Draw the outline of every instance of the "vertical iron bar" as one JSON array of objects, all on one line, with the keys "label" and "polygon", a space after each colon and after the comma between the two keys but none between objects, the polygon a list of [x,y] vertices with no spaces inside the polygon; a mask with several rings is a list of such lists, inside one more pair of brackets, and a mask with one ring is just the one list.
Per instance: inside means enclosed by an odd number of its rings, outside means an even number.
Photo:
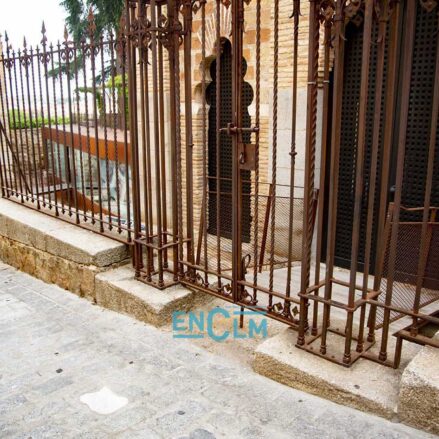
[{"label": "vertical iron bar", "polygon": [[220,0],[216,0],[216,67],[216,80],[215,105],[216,111],[215,115],[216,139],[216,190],[216,224],[217,246],[217,272],[218,276],[217,289],[219,293],[222,288],[222,284],[221,273],[222,269],[221,264],[221,217],[220,213],[221,191],[221,168],[220,163],[221,157],[220,153],[221,137],[220,127],[221,122],[220,103],[221,83],[220,79],[221,71],[221,19],[220,8],[221,4]]},{"label": "vertical iron bar", "polygon": [[[44,67],[45,89],[46,93],[47,117],[48,123],[49,139],[47,139],[46,150],[50,149],[50,160],[52,167],[51,178],[52,176],[52,184],[53,188],[50,185],[49,178],[47,178],[48,189],[49,208],[51,209],[52,206],[51,201],[51,193],[53,189],[55,212],[56,216],[59,216],[59,208],[56,196],[56,169],[54,147],[54,143],[52,137],[52,114],[50,106],[50,91],[48,71],[48,65],[53,57],[53,52],[50,47],[50,53],[47,52],[47,44],[45,34],[45,27],[43,22],[42,34],[43,33],[42,46],[43,44],[42,61]],[[43,100],[41,103],[42,112],[42,116],[44,119],[43,104]],[[48,165],[47,173],[51,172]],[[50,161],[46,160],[47,165]]]},{"label": "vertical iron bar", "polygon": [[[15,59],[11,59],[10,46],[9,48],[7,33],[5,38],[6,44],[7,58],[9,63],[8,70],[9,87],[10,107],[9,106],[8,94],[7,90],[8,88],[6,82],[5,83],[6,106],[8,110],[8,120],[9,128],[11,125],[10,115],[12,112],[12,120],[14,129],[15,151],[13,145],[12,138],[10,139],[11,153],[13,157],[13,162],[14,164],[13,169],[15,185],[17,191],[19,188],[21,202],[24,202],[23,193],[23,186],[21,176],[21,171],[19,154],[18,147],[18,140],[16,126],[17,128],[16,113],[14,106],[14,93],[12,83],[12,64],[15,64]],[[5,66],[3,63],[4,75],[6,79],[6,73]],[[17,177],[19,183],[17,186]],[[6,127],[3,128],[6,130]]]},{"label": "vertical iron bar", "polygon": [[[232,125],[238,129],[236,133],[232,138],[232,250],[232,294],[234,302],[238,302],[241,298],[241,288],[237,283],[243,279],[242,264],[241,265],[242,255],[241,216],[242,214],[242,179],[239,161],[239,144],[242,143],[242,137],[239,129],[242,123],[242,110],[241,106],[242,94],[242,45],[244,18],[244,7],[243,0],[237,0],[232,3],[232,108]],[[275,0],[276,5],[279,0]]]},{"label": "vertical iron bar", "polygon": [[[36,48],[36,54],[37,72],[40,106],[41,128],[40,126],[41,140],[40,150],[41,157],[44,157],[44,162],[46,166],[48,163],[48,156],[47,146],[45,151],[44,138],[43,134],[45,131],[45,115],[43,97],[43,89],[42,76],[40,64],[43,58],[45,63],[45,50],[41,53],[38,45]],[[48,176],[48,165],[45,169],[46,178],[44,178],[43,167],[44,166],[40,166],[41,175],[42,197],[43,207],[46,207],[46,190],[48,193],[48,206],[50,210],[52,207],[51,201],[50,186],[50,182]],[[33,72],[33,77],[35,78],[34,70]],[[32,66],[33,70],[35,68]],[[35,101],[35,106],[37,105]],[[35,83],[34,86],[35,89]]]},{"label": "vertical iron bar", "polygon": [[[7,165],[5,155],[3,138],[5,137],[3,133],[1,131],[0,134],[0,152],[1,156],[0,161],[0,176],[1,192],[1,196],[2,198],[7,196],[9,186],[7,180]],[[1,120],[0,122],[0,126],[3,127]],[[0,88],[0,94],[1,92],[1,86]],[[6,142],[6,137],[5,139],[5,144]]]},{"label": "vertical iron bar", "polygon": [[[428,231],[428,224],[430,216],[431,195],[432,195],[434,171],[438,121],[439,109],[439,32],[436,32],[436,52],[435,75],[430,126],[430,136],[427,165],[426,181],[425,190],[423,215],[421,233],[421,239],[419,260],[417,274],[415,298],[413,309],[414,314],[419,312],[421,295],[428,255],[428,248],[431,235]],[[413,318],[413,322],[414,332],[417,333],[417,318]],[[439,21],[438,28],[439,30]]]},{"label": "vertical iron bar", "polygon": [[[320,282],[320,267],[322,256],[324,209],[324,204],[326,197],[326,187],[327,148],[329,129],[329,103],[330,81],[330,64],[331,42],[331,35],[332,23],[331,19],[326,18],[324,32],[324,66],[323,89],[323,104],[321,148],[319,186],[316,244],[315,273],[314,282],[317,286]],[[318,316],[319,302],[314,300],[313,309],[313,316],[311,334],[317,336],[318,328]],[[319,296],[319,289],[316,288],[315,295]]]},{"label": "vertical iron bar", "polygon": [[[14,77],[14,88],[11,87],[11,100],[13,103],[13,95],[15,91],[17,109],[16,109],[18,120],[18,124],[16,124],[14,119],[15,132],[16,148],[17,150],[18,168],[20,171],[20,176],[23,175],[23,181],[25,188],[25,197],[27,202],[29,192],[27,189],[27,181],[25,171],[24,147],[23,140],[21,125],[22,119],[21,120],[20,102],[17,79],[17,72],[16,65],[18,62],[20,71],[21,71],[20,60],[20,51],[18,51],[17,56],[13,50],[12,53],[12,57],[17,59],[14,59],[13,67]],[[23,192],[21,189],[22,195],[20,200],[24,203]],[[20,143],[18,143],[17,129],[19,129],[19,137]],[[13,114],[15,114],[14,104],[12,103]],[[21,152],[21,160],[20,157],[20,150]],[[23,113],[23,119],[25,116]],[[21,169],[23,165],[24,169]]]},{"label": "vertical iron bar", "polygon": [[[56,158],[58,167],[58,171],[59,175],[57,176],[56,166],[54,162],[54,172],[55,178],[59,178],[59,195],[61,198],[61,211],[64,215],[65,212],[64,203],[62,174],[61,157],[60,152],[61,148],[58,122],[58,114],[56,92],[56,79],[55,75],[52,75],[53,107],[54,105],[54,121],[56,134],[57,156]],[[55,69],[53,44],[50,45],[51,72]],[[56,188],[54,188],[54,196],[56,204],[59,205],[57,197]],[[53,147],[54,152],[56,147]],[[53,140],[50,142],[53,144]],[[60,60],[57,61],[60,62]]]},{"label": "vertical iron bar", "polygon": [[[174,38],[175,58],[175,72],[174,76],[175,80],[175,95],[176,99],[175,106],[175,116],[176,150],[177,189],[178,231],[178,255],[179,261],[183,261],[184,257],[183,234],[184,234],[183,225],[183,194],[182,171],[182,146],[181,123],[181,100],[180,67],[180,54],[179,49],[180,39],[177,33]],[[175,24],[179,23],[179,9],[180,3],[179,1],[175,1]],[[184,264],[179,262],[179,276],[181,279],[184,275]]]},{"label": "vertical iron bar", "polygon": [[184,65],[185,73],[184,77],[185,95],[185,136],[186,158],[186,208],[187,242],[187,260],[192,264],[194,263],[193,242],[193,171],[192,167],[193,161],[193,146],[192,123],[192,85],[191,56],[192,20],[192,2],[188,0],[184,1]]},{"label": "vertical iron bar", "polygon": [[[385,110],[383,126],[388,126],[393,128],[395,122],[396,90],[397,85],[398,65],[399,60],[397,55],[400,30],[399,26],[400,6],[400,2],[395,2],[390,25],[388,53],[388,61],[386,85]],[[385,129],[383,135],[382,158],[381,160],[382,166],[380,179],[381,183],[379,208],[377,224],[377,236],[380,237],[384,236],[386,219],[388,212],[388,185],[390,170],[391,154],[393,139],[393,129]],[[384,258],[384,254],[387,243],[384,239],[378,239],[376,253],[374,282],[373,287],[374,291],[378,291],[381,283],[382,265]],[[369,328],[367,340],[373,343],[375,336],[376,306],[372,305],[369,313],[368,326]]]},{"label": "vertical iron bar", "polygon": [[[30,199],[33,203],[35,200],[34,195],[32,173],[32,161],[35,155],[30,151],[29,138],[28,131],[30,130],[32,134],[32,120],[28,118],[26,106],[26,100],[25,95],[27,94],[27,99],[29,107],[29,115],[31,114],[30,103],[29,73],[28,56],[26,40],[24,38],[24,47],[22,55],[20,59],[20,80],[22,99],[24,120],[25,124],[24,128],[25,132],[26,149],[27,155],[28,174],[30,189]],[[24,85],[23,73],[23,69],[25,70],[26,84],[26,89]],[[31,139],[32,145],[34,150],[33,135]]]},{"label": "vertical iron bar", "polygon": [[106,80],[105,74],[104,51],[105,46],[104,44],[103,37],[101,34],[100,41],[100,49],[101,55],[100,59],[101,65],[102,96],[102,108],[103,118],[101,113],[100,115],[100,122],[103,123],[104,139],[105,167],[105,173],[107,198],[108,220],[108,225],[110,231],[113,227],[112,220],[112,211],[111,202],[110,181],[109,156],[108,138],[107,119],[107,104],[105,78]]},{"label": "vertical iron bar", "polygon": [[[153,100],[154,139],[155,164],[156,190],[156,202],[157,222],[156,226],[157,230],[158,250],[158,286],[161,287],[164,285],[163,278],[163,245],[162,200],[161,191],[162,185],[160,171],[160,140],[158,86],[158,75],[157,36],[157,31],[153,30],[151,34],[152,70]],[[151,0],[151,25],[156,30],[157,22],[156,0]],[[186,178],[189,178],[187,174]]]},{"label": "vertical iron bar", "polygon": [[169,39],[169,49],[168,54],[169,64],[170,112],[170,122],[171,126],[170,139],[171,163],[172,193],[172,208],[173,246],[173,280],[178,281],[178,251],[177,240],[179,236],[178,223],[178,193],[177,170],[180,166],[177,162],[176,147],[177,125],[177,120],[176,95],[177,91],[176,87],[177,71],[175,58],[179,56],[178,47],[178,38],[176,30],[174,28],[177,21],[175,0],[169,0],[168,5],[168,17],[171,28]]},{"label": "vertical iron bar", "polygon": [[[71,155],[72,164],[68,166],[69,172],[73,174],[73,200],[75,211],[75,218],[76,224],[80,224],[77,194],[78,190],[76,168],[76,156],[74,143],[73,124],[73,110],[72,103],[71,82],[72,78],[71,65],[71,59],[74,55],[73,54],[74,49],[70,47],[67,38],[67,30],[65,33],[66,37],[64,47],[66,62],[67,95],[68,103],[69,126],[70,132],[70,148],[66,148],[67,154],[67,159],[70,160],[70,151]],[[79,142],[81,142],[81,138],[79,134]],[[81,149],[81,143],[79,143],[79,149]]]},{"label": "vertical iron bar", "polygon": [[[377,182],[378,166],[378,161],[381,126],[380,122],[382,113],[382,100],[384,85],[384,78],[385,58],[388,16],[389,12],[389,4],[390,0],[386,0],[380,5],[384,8],[380,12],[378,27],[376,73],[375,81],[374,114],[372,138],[372,146],[370,170],[368,195],[366,229],[365,236],[366,238],[363,277],[362,299],[366,299],[367,294],[372,241],[373,224],[375,201],[375,194]],[[357,352],[363,352],[364,325],[366,306],[362,305],[360,312],[360,318],[357,348]]]},{"label": "vertical iron bar", "polygon": [[92,79],[93,101],[93,111],[94,129],[94,133],[96,148],[97,178],[98,192],[99,214],[99,228],[100,232],[103,232],[103,223],[102,188],[100,158],[99,135],[98,127],[97,104],[96,70],[96,56],[99,51],[99,48],[96,44],[95,40],[95,36],[92,32],[90,35],[91,71]]},{"label": "vertical iron bar", "polygon": [[111,74],[111,87],[112,91],[111,94],[112,100],[113,122],[113,139],[114,143],[115,163],[115,167],[114,171],[116,175],[116,199],[117,221],[117,232],[121,234],[121,219],[120,196],[120,188],[119,165],[119,160],[118,139],[117,135],[118,125],[118,115],[116,101],[116,88],[115,77],[117,72],[114,53],[115,51],[115,45],[113,31],[110,34],[110,43],[109,47],[111,59],[110,58]]},{"label": "vertical iron bar", "polygon": [[[167,212],[167,193],[166,170],[166,159],[165,155],[166,149],[165,128],[164,105],[164,81],[163,58],[163,44],[160,38],[158,41],[158,88],[159,98],[160,146],[161,188],[160,188],[162,196],[162,223],[163,231],[162,240],[165,247],[162,255],[163,257],[163,268],[168,268],[168,250],[166,246],[167,242],[168,225]],[[162,9],[159,4],[158,9],[159,18],[162,14]],[[156,160],[160,160],[158,156]]]},{"label": "vertical iron bar", "polygon": [[[407,2],[406,16],[405,20],[404,51],[404,65],[407,66],[403,71],[402,75],[401,98],[400,121],[398,139],[397,173],[396,174],[394,210],[389,255],[389,272],[386,291],[385,304],[389,306],[392,304],[393,287],[395,270],[396,255],[399,231],[399,224],[403,181],[408,117],[410,102],[410,90],[412,69],[414,38],[415,34],[416,2],[413,0]],[[390,319],[390,309],[385,307],[384,314],[381,344],[379,358],[382,362],[387,359],[387,349]]]},{"label": "vertical iron bar", "polygon": [[[62,124],[63,136],[64,158],[64,165],[66,176],[67,189],[67,193],[68,213],[71,218],[72,215],[71,188],[71,177],[70,154],[70,150],[72,149],[73,145],[69,147],[67,143],[66,121],[64,103],[63,73],[62,68],[59,67],[60,98],[61,102],[61,110]],[[57,44],[58,62],[58,66],[61,66],[62,60],[61,52],[64,51],[61,47],[59,40]],[[61,161],[60,164],[60,173],[62,173],[61,168]],[[60,146],[58,150],[60,153]]]},{"label": "vertical iron bar", "polygon": [[[295,186],[295,161],[297,153],[296,150],[296,130],[297,100],[297,92],[298,44],[300,8],[300,0],[295,0],[294,3],[293,18],[294,22],[293,37],[293,70],[292,93],[291,112],[292,110],[291,129],[290,169],[289,221],[288,226],[288,252],[287,271],[286,292],[286,296],[290,298],[291,292],[292,255],[293,249],[293,242],[294,236],[293,232],[294,224],[294,208]],[[284,301],[284,315],[288,318],[290,314],[290,301]]]},{"label": "vertical iron bar", "polygon": [[[325,300],[331,300],[332,294],[332,279],[333,275],[337,217],[338,195],[339,167],[341,127],[342,92],[343,90],[344,46],[345,42],[344,35],[344,1],[337,0],[334,18],[334,84],[333,99],[331,139],[331,160],[330,173],[329,206],[328,231],[325,282],[325,287],[324,296]],[[323,314],[322,331],[320,351],[321,354],[326,354],[326,348],[327,332],[329,324],[330,305],[325,303],[323,307]]]},{"label": "vertical iron bar", "polygon": [[[259,160],[260,138],[260,129],[255,132],[255,202],[254,225],[254,251],[253,284],[257,286],[258,278],[258,270],[259,220],[259,185],[260,173]],[[256,61],[255,80],[256,84],[255,97],[255,104],[256,108],[255,121],[256,126],[260,128],[260,87],[261,65],[261,0],[256,0]],[[257,288],[253,289],[252,303],[256,305],[257,303]]]},{"label": "vertical iron bar", "polygon": [[[26,182],[25,186],[26,188],[26,202],[30,199],[33,201],[32,177],[29,174],[29,181],[30,185],[28,188],[26,167],[27,165],[29,172],[31,168],[29,144],[28,137],[27,118],[25,100],[25,96],[23,80],[23,68],[22,63],[25,62],[25,57],[19,49],[17,53],[17,63],[14,64],[15,83],[19,118],[20,128],[20,148],[22,155],[22,162],[24,178]],[[15,68],[18,62],[19,80],[17,77],[17,73]],[[21,93],[21,100],[22,108],[20,111],[20,91]],[[24,127],[20,126],[24,121]],[[18,81],[20,85],[18,89]],[[22,133],[24,129],[24,137]],[[26,159],[25,156],[25,150],[26,152]]]},{"label": "vertical iron bar", "polygon": [[[81,183],[82,199],[85,201],[86,194],[84,176],[84,167],[83,152],[82,141],[81,120],[79,90],[78,60],[77,45],[75,44],[73,48],[74,68],[74,75],[76,99],[77,103],[76,107],[77,117],[77,121],[79,144],[79,159],[80,175]],[[86,205],[83,201],[83,217],[85,222],[87,218],[86,211]],[[77,211],[77,221],[79,221],[79,214]],[[73,134],[73,128],[71,125],[71,130]],[[82,52],[81,56],[85,56]]]},{"label": "vertical iron bar", "polygon": [[[273,116],[272,139],[272,192],[270,242],[269,277],[269,292],[273,291],[274,273],[275,243],[276,213],[277,172],[277,157],[278,103],[279,52],[279,0],[274,0],[274,52],[273,56],[274,60],[273,73]],[[272,310],[273,295],[269,295],[268,311]]]},{"label": "vertical iron bar", "polygon": [[[358,124],[358,138],[356,160],[355,191],[353,219],[351,259],[348,304],[349,308],[353,307],[355,302],[356,284],[360,238],[360,233],[364,178],[364,166],[366,142],[366,132],[369,76],[373,15],[373,0],[366,0],[363,37],[362,58],[360,93]],[[345,334],[345,347],[343,359],[344,363],[349,364],[351,360],[351,348],[354,312],[349,310],[347,313],[347,320]]]},{"label": "vertical iron bar", "polygon": [[[143,196],[145,223],[145,241],[148,245],[152,238],[153,217],[149,210],[151,207],[151,186],[150,141],[149,99],[148,57],[148,45],[143,43],[143,35],[139,32],[139,81],[141,108],[142,139],[143,171]],[[153,271],[153,256],[151,248],[146,247],[146,278],[149,283],[151,280],[151,271]],[[144,19],[146,15],[144,7],[140,4],[139,15],[139,19]]]},{"label": "vertical iron bar", "polygon": [[[44,123],[42,115],[38,118],[38,112],[37,97],[35,76],[34,61],[35,57],[38,63],[38,53],[35,53],[32,47],[30,48],[31,64],[31,72],[32,92],[35,115],[36,116],[32,119],[36,121],[35,128],[37,130],[36,141],[37,141],[36,150],[38,154],[38,159],[34,159],[34,166],[38,166],[41,186],[42,190],[44,186],[43,175],[43,169],[41,161],[43,156],[42,151],[42,146],[41,144],[42,136],[37,133],[41,133],[39,123],[40,119],[42,126]],[[36,188],[37,202],[37,208],[40,209],[41,207],[41,201],[43,202],[43,206],[45,206],[45,200],[41,196],[40,186],[38,184],[38,170],[35,169]],[[34,135],[33,130],[32,129],[32,140],[35,151]],[[31,104],[29,101],[29,108],[31,108]]]},{"label": "vertical iron bar", "polygon": [[[139,190],[139,170],[137,112],[137,70],[136,51],[131,40],[128,39],[127,57],[128,69],[128,78],[130,129],[131,162],[132,182],[133,217],[134,221],[134,238],[133,261],[136,277],[140,277],[140,271],[142,264],[142,251],[141,246],[138,241],[141,235],[140,199]],[[126,4],[127,35],[131,30],[131,23],[136,19],[136,5],[127,1]]]},{"label": "vertical iron bar", "polygon": [[[302,250],[301,283],[300,289],[302,294],[305,294],[310,282],[311,254],[311,250],[313,237],[313,215],[314,205],[313,201],[314,187],[315,160],[316,144],[317,112],[317,95],[318,89],[317,85],[318,75],[319,45],[319,3],[314,0],[310,0],[309,27],[308,64],[307,118],[306,125],[305,175],[304,204],[304,210],[302,232]],[[305,333],[308,328],[308,301],[303,297],[300,298],[300,319],[298,340],[298,344],[303,346],[305,338]]]},{"label": "vertical iron bar", "polygon": [[91,204],[91,223],[95,225],[95,214],[94,191],[93,169],[92,162],[91,144],[90,133],[90,129],[88,97],[87,74],[87,65],[86,58],[88,54],[93,49],[91,44],[87,44],[85,40],[81,40],[81,48],[83,59],[82,65],[84,90],[85,90],[84,97],[85,108],[86,124],[87,148],[89,177],[89,184]]},{"label": "vertical iron bar", "polygon": [[208,216],[207,209],[208,197],[207,166],[207,150],[208,149],[206,131],[207,127],[206,90],[206,14],[205,7],[207,3],[203,0],[201,14],[202,14],[201,21],[202,69],[202,137],[203,159],[203,214],[202,212],[203,221],[201,226],[203,231],[203,248],[204,268],[205,272],[204,281],[207,286],[208,283],[208,273],[209,267],[207,241],[207,220]]},{"label": "vertical iron bar", "polygon": [[[13,149],[11,144],[10,146],[10,126],[9,113],[10,115],[8,100],[7,90],[5,62],[5,57],[3,52],[0,52],[3,76],[3,84],[0,80],[0,99],[2,114],[2,119],[0,122],[3,126],[4,132],[4,138],[7,161],[8,165],[9,181],[8,189],[12,190],[14,195],[17,196],[17,186],[15,176],[12,175],[13,171],[14,163],[14,154]],[[8,197],[11,195],[11,191],[7,191]],[[8,133],[9,133],[9,137],[7,138]]]},{"label": "vertical iron bar", "polygon": [[[150,108],[150,101],[149,86],[150,82],[149,75],[149,49],[147,46],[144,50],[145,61],[143,66],[145,78],[144,79],[144,83],[146,86],[144,95],[145,103],[145,123],[146,153],[145,170],[146,170],[144,183],[145,185],[145,218],[148,218],[146,229],[148,233],[147,237],[149,243],[153,239],[154,231],[153,209],[152,176],[151,144]],[[152,249],[149,253],[149,257],[148,262],[149,266],[148,271],[154,271],[154,263]]]},{"label": "vertical iron bar", "polygon": [[[35,129],[38,129],[38,117],[33,118],[32,109],[32,103],[35,97],[35,94],[31,94],[31,86],[30,82],[33,79],[29,77],[33,72],[33,50],[30,46],[29,61],[26,65],[26,89],[28,100],[29,119],[31,139],[32,153],[32,163],[34,172],[35,184],[35,197],[33,196],[33,201],[37,201],[37,209],[40,209],[40,199],[39,192],[38,173],[37,166],[36,149],[34,133],[34,120],[35,122]],[[37,111],[37,107],[35,106],[34,110]],[[37,117],[37,114],[33,115]]]},{"label": "vertical iron bar", "polygon": [[[0,132],[0,147],[1,151],[0,170],[0,176],[2,189],[1,194],[2,197],[10,197],[11,182],[12,181],[8,182],[8,169],[10,174],[11,170],[10,165],[10,154],[8,153],[7,142],[7,133],[5,121],[6,115],[5,117],[3,98],[3,87],[2,82],[4,79],[0,71],[0,104],[2,118],[0,120],[0,129],[5,132]],[[3,69],[4,59],[3,53],[1,50],[0,55],[0,61]],[[2,48],[2,42],[0,36],[0,48]]]},{"label": "vertical iron bar", "polygon": [[131,242],[132,238],[131,215],[131,203],[130,172],[129,147],[128,132],[128,119],[130,115],[128,111],[129,107],[129,102],[127,102],[127,91],[128,87],[127,82],[127,75],[126,71],[128,44],[129,38],[126,30],[120,37],[122,54],[121,55],[122,85],[123,116],[123,127],[124,135],[123,139],[124,147],[125,173],[126,197],[126,205],[127,213],[126,211],[127,231],[127,242]]}]

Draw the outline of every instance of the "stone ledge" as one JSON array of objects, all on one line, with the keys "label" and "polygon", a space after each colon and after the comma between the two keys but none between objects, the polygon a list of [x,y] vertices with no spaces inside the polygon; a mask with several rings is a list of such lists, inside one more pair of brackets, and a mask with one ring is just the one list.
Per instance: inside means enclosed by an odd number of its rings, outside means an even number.
[{"label": "stone ledge", "polygon": [[131,267],[127,265],[101,273],[96,276],[95,290],[96,300],[97,304],[106,308],[129,315],[143,322],[158,326],[162,326],[170,323],[172,319],[172,312],[177,311],[187,311],[211,299],[211,297],[206,294],[194,292],[183,287],[179,286],[170,287],[165,290],[159,290],[147,284],[140,282],[134,278],[134,272]]},{"label": "stone ledge", "polygon": [[295,347],[297,333],[287,330],[263,342],[256,350],[252,368],[262,375],[289,386],[339,403],[389,419],[395,417],[398,398],[400,372],[365,360],[360,360],[350,368],[345,368]]},{"label": "stone ledge", "polygon": [[52,283],[77,295],[88,299],[94,302],[94,291],[95,277],[98,272],[104,269],[91,265],[83,265],[51,254],[22,243],[0,236],[0,259],[6,263],[16,268],[48,283]]},{"label": "stone ledge", "polygon": [[426,346],[417,354],[404,371],[401,380],[399,398],[398,411],[401,421],[414,427],[421,428],[434,434],[439,435],[439,350],[432,347]]},{"label": "stone ledge", "polygon": [[106,267],[120,262],[128,257],[128,246],[111,239],[83,229],[72,224],[66,223],[42,213],[5,199],[0,199],[0,235],[6,238],[48,253],[60,258],[84,265],[92,265],[98,267]]}]

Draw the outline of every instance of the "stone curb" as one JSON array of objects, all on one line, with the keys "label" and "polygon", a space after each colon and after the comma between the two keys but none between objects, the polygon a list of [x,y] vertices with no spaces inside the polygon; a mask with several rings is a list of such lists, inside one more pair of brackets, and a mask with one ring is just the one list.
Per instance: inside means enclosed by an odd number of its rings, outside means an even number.
[{"label": "stone curb", "polygon": [[5,199],[0,199],[0,235],[6,238],[67,260],[84,265],[93,265],[97,267],[106,267],[120,262],[129,256],[127,245],[61,221],[39,212]]},{"label": "stone curb", "polygon": [[100,273],[96,277],[96,283],[95,288],[97,304],[106,308],[129,315],[140,321],[151,324],[155,326],[162,326],[171,323],[172,319],[172,313],[175,311],[187,311],[212,299],[211,297],[205,294],[194,292],[188,289],[178,286],[171,287],[164,290],[159,290],[135,279],[133,270],[128,266],[122,266],[122,267]]}]

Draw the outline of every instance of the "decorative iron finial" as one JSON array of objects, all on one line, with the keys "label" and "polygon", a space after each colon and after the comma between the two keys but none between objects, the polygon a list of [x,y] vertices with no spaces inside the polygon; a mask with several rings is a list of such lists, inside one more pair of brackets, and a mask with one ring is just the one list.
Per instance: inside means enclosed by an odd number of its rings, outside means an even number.
[{"label": "decorative iron finial", "polygon": [[69,33],[68,32],[67,26],[65,23],[64,30],[64,38],[65,42],[68,42]]},{"label": "decorative iron finial", "polygon": [[91,40],[93,40],[96,31],[96,27],[94,15],[92,7],[90,7],[88,17],[87,16],[88,24],[88,33]]},{"label": "decorative iron finial", "polygon": [[301,16],[300,5],[300,0],[294,0],[293,5],[293,10],[289,18],[293,18]]},{"label": "decorative iron finial", "polygon": [[6,45],[8,45],[9,39],[7,31],[5,31],[5,39]]},{"label": "decorative iron finial", "polygon": [[42,30],[41,28],[42,38],[41,43],[45,46],[47,42],[46,30],[45,23],[43,20],[42,25]]},{"label": "decorative iron finial", "polygon": [[27,48],[27,43],[25,35],[23,38],[23,46],[26,51]]}]

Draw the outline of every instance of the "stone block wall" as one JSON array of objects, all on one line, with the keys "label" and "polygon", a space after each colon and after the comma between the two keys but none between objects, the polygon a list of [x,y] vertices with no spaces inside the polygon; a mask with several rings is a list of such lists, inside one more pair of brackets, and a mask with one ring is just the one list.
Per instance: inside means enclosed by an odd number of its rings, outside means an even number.
[{"label": "stone block wall", "polygon": [[82,297],[95,301],[95,278],[97,274],[126,262],[129,255],[127,246],[107,238],[64,222],[11,201],[0,199],[0,260],[18,269],[49,283],[53,283]]}]

